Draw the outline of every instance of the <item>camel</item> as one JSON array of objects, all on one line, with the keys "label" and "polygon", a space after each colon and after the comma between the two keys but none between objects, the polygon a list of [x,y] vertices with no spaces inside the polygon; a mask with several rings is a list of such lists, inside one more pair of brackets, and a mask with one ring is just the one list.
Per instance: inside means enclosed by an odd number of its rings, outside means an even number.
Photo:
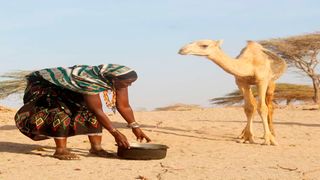
[{"label": "camel", "polygon": [[[179,54],[184,55],[189,55],[204,56],[216,64],[228,73],[235,77],[235,81],[244,98],[244,111],[247,118],[247,123],[239,138],[243,139],[243,143],[247,142],[251,143],[255,143],[252,128],[253,116],[255,111],[257,110],[263,123],[264,131],[264,145],[277,145],[273,124],[272,115],[273,117],[273,107],[272,103],[275,87],[275,80],[279,78],[285,71],[287,66],[285,61],[270,51],[262,47],[259,43],[252,41],[247,41],[247,45],[236,58],[231,58],[223,52],[220,46],[223,41],[221,40],[216,41],[212,40],[199,40],[186,45],[180,49]],[[251,85],[256,85],[258,90],[258,106],[251,90]]]}]

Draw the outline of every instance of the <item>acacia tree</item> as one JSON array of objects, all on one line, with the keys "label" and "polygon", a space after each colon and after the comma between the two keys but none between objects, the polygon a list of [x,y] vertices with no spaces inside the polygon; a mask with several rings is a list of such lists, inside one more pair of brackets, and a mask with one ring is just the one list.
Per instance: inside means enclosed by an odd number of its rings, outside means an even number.
[{"label": "acacia tree", "polygon": [[[285,101],[287,105],[295,101],[300,101],[306,103],[306,102],[310,102],[312,101],[313,93],[313,88],[312,86],[296,84],[280,83],[276,83],[276,88],[274,93],[274,97],[273,101],[277,103],[284,101]],[[210,100],[212,104],[221,105],[232,105],[239,104],[243,103],[243,96],[239,90],[236,90],[232,92],[227,94],[223,97],[219,97],[211,99]],[[258,94],[255,85],[252,89],[253,94],[256,98]]]},{"label": "acacia tree", "polygon": [[320,104],[320,76],[317,70],[317,66],[319,63],[320,39],[320,32],[314,33],[304,35],[294,36],[283,38],[265,40],[258,42],[266,48],[276,53],[284,59],[285,59],[289,67],[294,67],[298,69],[298,72],[311,78],[313,84],[314,94],[313,99],[315,103]]},{"label": "acacia tree", "polygon": [[[26,87],[26,80],[25,76],[31,72],[29,71],[15,71],[17,72],[12,72],[4,74],[5,75],[0,75],[0,99],[1,99],[5,98],[11,94],[18,93],[23,93]],[[4,80],[1,79],[6,79]]]}]

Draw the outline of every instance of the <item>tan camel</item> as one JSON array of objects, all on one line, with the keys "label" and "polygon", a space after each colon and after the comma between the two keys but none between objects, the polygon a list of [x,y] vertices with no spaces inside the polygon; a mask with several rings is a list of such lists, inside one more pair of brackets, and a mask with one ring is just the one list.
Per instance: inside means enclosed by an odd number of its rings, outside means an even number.
[{"label": "tan camel", "polygon": [[[223,41],[205,40],[200,40],[186,45],[180,49],[179,54],[184,55],[189,55],[204,56],[219,66],[228,73],[234,76],[237,85],[244,97],[244,109],[247,119],[247,124],[239,137],[244,139],[244,142],[254,143],[252,128],[252,124],[254,112],[257,110],[262,120],[264,129],[264,145],[277,145],[274,136],[274,130],[272,120],[273,110],[272,101],[275,88],[275,84],[274,81],[280,77],[286,69],[286,65],[285,61],[273,53],[265,49],[259,44],[252,41],[248,41],[247,45],[241,52],[237,58],[231,58],[222,51],[220,47]],[[259,99],[258,104],[258,108],[254,97],[250,88],[251,85],[256,85],[258,90],[258,95]]]}]

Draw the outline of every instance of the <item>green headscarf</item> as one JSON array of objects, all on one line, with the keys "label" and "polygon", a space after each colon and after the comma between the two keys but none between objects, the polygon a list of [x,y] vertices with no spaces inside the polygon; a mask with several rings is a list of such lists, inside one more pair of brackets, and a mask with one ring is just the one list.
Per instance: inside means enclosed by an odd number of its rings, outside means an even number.
[{"label": "green headscarf", "polygon": [[71,67],[65,68],[63,67],[49,68],[33,72],[36,73],[46,80],[56,85],[79,93],[88,94],[97,94],[104,91],[109,90],[113,90],[113,86],[111,80],[114,77],[124,75],[135,70],[128,67],[122,65],[114,64],[104,64],[99,66],[77,65]]}]

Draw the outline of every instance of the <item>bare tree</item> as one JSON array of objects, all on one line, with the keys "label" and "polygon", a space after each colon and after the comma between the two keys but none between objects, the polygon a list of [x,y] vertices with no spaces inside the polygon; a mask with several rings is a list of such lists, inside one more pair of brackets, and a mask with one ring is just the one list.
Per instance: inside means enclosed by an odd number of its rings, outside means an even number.
[{"label": "bare tree", "polygon": [[316,32],[318,33],[313,33],[309,34],[275,39],[265,40],[258,42],[266,48],[271,50],[276,53],[284,59],[285,59],[289,66],[289,67],[293,67],[298,68],[299,72],[310,77],[313,83],[314,95],[313,99],[315,103],[320,104],[320,76],[318,71],[317,73],[317,66],[319,63],[319,56],[318,56],[320,49],[320,33]]}]

